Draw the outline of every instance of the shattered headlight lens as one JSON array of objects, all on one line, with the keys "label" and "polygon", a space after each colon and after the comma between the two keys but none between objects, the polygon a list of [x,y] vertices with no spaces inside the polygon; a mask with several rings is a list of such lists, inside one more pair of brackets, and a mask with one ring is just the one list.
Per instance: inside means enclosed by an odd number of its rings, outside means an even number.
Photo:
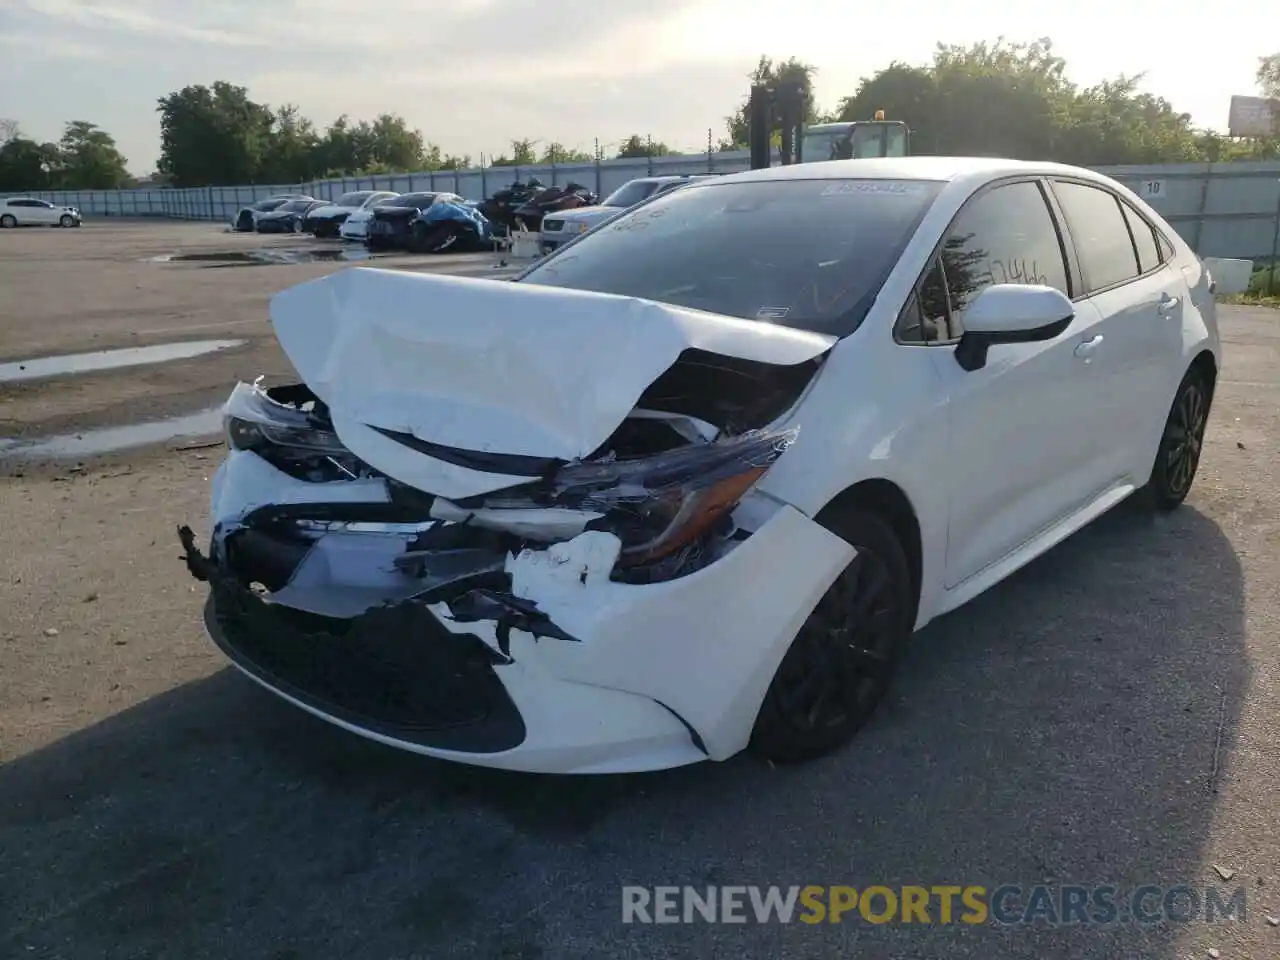
[{"label": "shattered headlight lens", "polygon": [[348,452],[334,432],[318,426],[311,411],[275,401],[257,384],[239,383],[231,395],[224,409],[224,425],[228,446],[233,449],[258,451],[266,447],[279,447],[322,456],[339,456]]},{"label": "shattered headlight lens", "polygon": [[556,501],[604,514],[593,526],[616,534],[624,541],[620,564],[631,565],[653,561],[691,544],[723,519],[795,440],[798,430],[754,431],[717,442],[687,447],[638,459],[573,464],[561,470],[553,479]]}]

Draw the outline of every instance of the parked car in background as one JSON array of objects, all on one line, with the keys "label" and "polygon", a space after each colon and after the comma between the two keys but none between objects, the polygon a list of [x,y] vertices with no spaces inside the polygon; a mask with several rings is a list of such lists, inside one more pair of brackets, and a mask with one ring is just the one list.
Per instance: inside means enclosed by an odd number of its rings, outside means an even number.
[{"label": "parked car in background", "polygon": [[437,202],[450,202],[465,206],[466,200],[456,193],[428,191],[404,194],[371,208],[371,216],[366,229],[365,243],[371,250],[397,248],[409,249],[413,234],[411,224],[421,213]]},{"label": "parked car in background", "polygon": [[313,200],[289,200],[272,211],[259,214],[256,220],[256,233],[301,233],[304,219],[313,209],[324,205],[324,201],[320,201]]},{"label": "parked car in background", "polygon": [[78,209],[72,206],[56,205],[47,201],[26,197],[18,197],[0,200],[0,227],[7,228],[22,226],[58,226],[67,228],[80,226],[83,220]]},{"label": "parked car in background", "polygon": [[374,210],[386,204],[394,202],[402,195],[397,194],[388,199],[383,199],[352,212],[342,221],[338,228],[338,235],[342,240],[357,241],[362,241],[366,238],[368,225],[372,219]]},{"label": "parked car in background", "polygon": [[232,230],[236,232],[255,232],[258,217],[276,210],[285,203],[295,200],[314,200],[314,198],[303,194],[292,194],[269,197],[239,209],[232,219],[230,225]]},{"label": "parked car in background", "polygon": [[344,194],[336,201],[319,205],[304,218],[302,229],[320,238],[338,237],[341,225],[355,212],[369,208],[387,200],[393,199],[399,194],[389,191],[357,191]]},{"label": "parked car in background", "polygon": [[629,181],[605,198],[600,204],[546,215],[541,224],[540,246],[543,252],[549,252],[593,228],[616,217],[629,208],[651,197],[688,184],[713,177],[715,175],[690,175],[686,176],[663,176],[639,178]]}]

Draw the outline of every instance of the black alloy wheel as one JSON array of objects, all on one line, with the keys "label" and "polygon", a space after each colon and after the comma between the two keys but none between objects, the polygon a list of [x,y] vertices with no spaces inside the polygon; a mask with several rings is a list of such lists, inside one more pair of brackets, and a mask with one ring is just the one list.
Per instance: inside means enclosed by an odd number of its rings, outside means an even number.
[{"label": "black alloy wheel", "polygon": [[1201,455],[1211,400],[1211,390],[1204,376],[1197,370],[1189,370],[1180,384],[1167,419],[1149,484],[1154,505],[1160,510],[1172,510],[1184,501],[1193,483]]},{"label": "black alloy wheel", "polygon": [[798,632],[770,684],[753,731],[751,745],[753,751],[775,762],[797,762],[820,756],[849,741],[870,716],[888,688],[901,653],[912,632],[915,606],[908,562],[893,530],[875,515],[860,510],[843,512],[831,528],[859,552],[830,586]]},{"label": "black alloy wheel", "polygon": [[237,231],[244,232],[252,231],[254,227],[252,215],[248,211],[244,211],[239,214],[236,227]]}]

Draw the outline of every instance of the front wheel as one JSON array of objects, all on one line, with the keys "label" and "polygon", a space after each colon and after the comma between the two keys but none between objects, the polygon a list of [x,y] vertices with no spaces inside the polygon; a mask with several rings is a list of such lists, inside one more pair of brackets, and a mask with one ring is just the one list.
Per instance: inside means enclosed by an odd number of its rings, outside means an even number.
[{"label": "front wheel", "polygon": [[17,220],[12,214],[5,214],[0,217],[0,228],[15,228],[17,225]]},{"label": "front wheel", "polygon": [[63,228],[72,228],[75,224],[75,218],[69,215],[63,215],[59,221],[59,225]]},{"label": "front wheel", "polygon": [[1158,510],[1169,511],[1180,505],[1188,495],[1195,476],[1201,454],[1211,399],[1210,384],[1199,370],[1193,369],[1188,371],[1179,386],[1166,422],[1148,486],[1151,500]]},{"label": "front wheel", "polygon": [[893,530],[876,515],[852,508],[834,517],[830,529],[857,550],[856,556],[829,587],[798,632],[774,676],[757,717],[750,743],[752,751],[774,762],[796,762],[816,758],[848,742],[869,717],[888,688],[901,653],[913,631],[914,607],[910,569],[904,550]]}]

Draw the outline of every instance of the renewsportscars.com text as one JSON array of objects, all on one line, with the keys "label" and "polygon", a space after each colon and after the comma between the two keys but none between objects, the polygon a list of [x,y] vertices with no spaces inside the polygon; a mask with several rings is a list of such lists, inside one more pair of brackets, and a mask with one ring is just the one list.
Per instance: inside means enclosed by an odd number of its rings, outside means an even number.
[{"label": "renewsportscars.com text", "polygon": [[1102,925],[1120,923],[1182,923],[1248,919],[1245,888],[1229,891],[1215,887],[1141,885],[1129,888],[1106,885],[1023,886],[1008,884],[993,888],[978,885],[830,886],[626,886],[622,888],[622,919],[624,923],[830,923],[995,924]]}]

